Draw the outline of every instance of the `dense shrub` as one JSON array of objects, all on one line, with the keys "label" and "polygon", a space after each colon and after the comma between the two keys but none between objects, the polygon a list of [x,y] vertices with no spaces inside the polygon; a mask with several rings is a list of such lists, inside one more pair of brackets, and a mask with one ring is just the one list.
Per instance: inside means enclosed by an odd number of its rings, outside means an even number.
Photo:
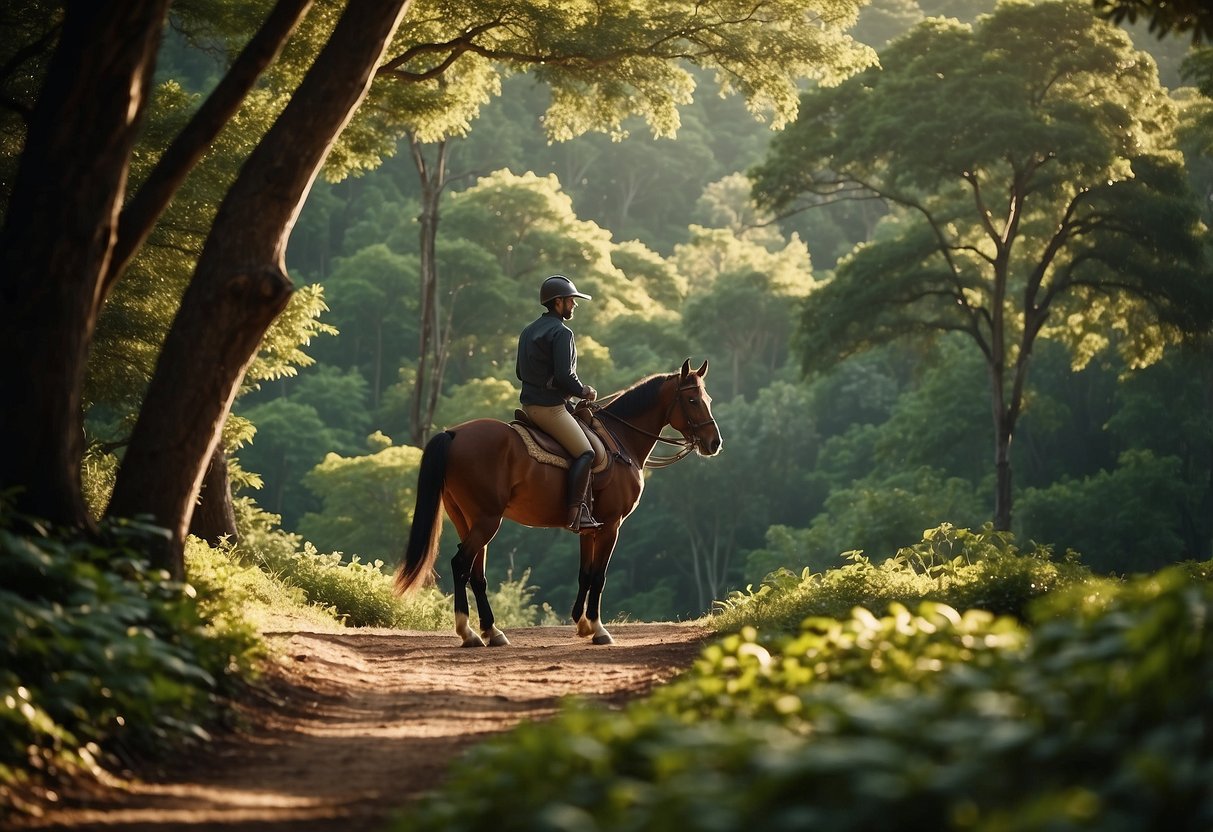
[{"label": "dense shrub", "polygon": [[[389,568],[381,561],[364,562],[356,555],[347,557],[339,553],[321,553],[310,543],[277,527],[278,518],[259,509],[250,501],[238,500],[237,507],[242,539],[233,551],[242,561],[259,567],[283,582],[301,589],[308,602],[329,610],[350,626],[375,627],[421,630],[438,630],[453,627],[453,599],[434,587],[427,587],[404,598],[395,596]],[[540,607],[533,602],[534,588],[527,585],[529,571],[517,580],[507,580],[489,594],[498,626],[513,627],[554,622],[555,616],[547,606]]]},{"label": "dense shrub", "polygon": [[1016,500],[1016,523],[1036,537],[1081,550],[1085,561],[1097,572],[1118,574],[1152,571],[1186,557],[1185,519],[1196,506],[1179,510],[1189,499],[1181,460],[1174,456],[1156,456],[1148,450],[1123,452],[1116,468],[1077,479],[1063,479],[1044,488],[1029,488]]},{"label": "dense shrub", "polygon": [[552,723],[525,726],[476,750],[455,769],[450,784],[398,821],[396,830],[631,830],[820,829],[1075,830],[1208,829],[1213,818],[1213,586],[1180,568],[1125,584],[1101,580],[1055,593],[1034,606],[1028,622],[931,603],[879,617],[861,609],[845,619],[811,619],[799,633],[763,642],[751,628],[708,647],[692,673],[621,713],[584,705],[570,706]]},{"label": "dense shrub", "polygon": [[989,523],[976,531],[945,524],[924,533],[922,542],[898,550],[896,555],[876,565],[859,551],[844,553],[849,565],[815,574],[806,568],[799,576],[783,569],[768,575],[758,587],[734,592],[717,606],[719,614],[712,621],[717,629],[731,631],[750,624],[764,630],[794,632],[804,618],[811,616],[844,617],[856,605],[882,612],[891,603],[913,605],[922,600],[939,601],[960,609],[978,608],[1023,619],[1030,601],[1056,589],[1088,580],[1091,573],[1070,553],[1060,562],[1054,561],[1050,548],[1033,544],[1026,552],[1017,548],[1010,533],[995,531]]},{"label": "dense shrub", "polygon": [[0,673],[0,804],[21,803],[21,785],[81,770],[97,770],[113,752],[128,755],[168,747],[189,736],[205,736],[204,725],[216,712],[217,695],[253,668],[261,643],[250,626],[241,619],[238,600],[169,580],[166,573],[152,570],[142,553],[148,537],[161,531],[128,523],[108,523],[97,542],[5,514],[0,531]]}]

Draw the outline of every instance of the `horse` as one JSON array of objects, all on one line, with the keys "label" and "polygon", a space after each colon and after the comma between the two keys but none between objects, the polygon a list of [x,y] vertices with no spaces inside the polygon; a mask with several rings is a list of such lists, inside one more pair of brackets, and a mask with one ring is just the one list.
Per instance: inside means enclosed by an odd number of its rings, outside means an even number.
[{"label": "horse", "polygon": [[[396,571],[394,586],[400,596],[427,581],[437,557],[442,529],[440,513],[444,507],[461,540],[451,563],[455,583],[454,602],[455,630],[464,647],[509,645],[508,637],[494,624],[485,575],[486,550],[505,518],[529,527],[565,527],[565,469],[532,458],[518,432],[505,422],[481,417],[438,432],[426,444],[420,465],[413,522],[404,556]],[[593,477],[593,513],[602,526],[580,535],[580,565],[578,590],[571,614],[578,635],[602,646],[614,641],[600,619],[600,605],[608,563],[617,542],[621,524],[637,508],[644,485],[643,470],[657,441],[683,446],[677,455],[653,462],[679,459],[693,451],[706,458],[718,454],[723,441],[711,411],[711,398],[704,384],[709,361],[693,371],[687,358],[678,372],[650,375],[596,406],[596,414],[619,447],[607,468]],[[469,582],[476,601],[481,634],[470,628],[467,589]],[[667,424],[682,434],[681,440],[660,436]]]}]

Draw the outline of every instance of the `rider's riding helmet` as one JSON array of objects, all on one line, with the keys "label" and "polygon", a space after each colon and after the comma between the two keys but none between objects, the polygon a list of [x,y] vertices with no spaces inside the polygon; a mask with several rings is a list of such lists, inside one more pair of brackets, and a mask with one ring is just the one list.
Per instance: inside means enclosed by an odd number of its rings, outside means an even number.
[{"label": "rider's riding helmet", "polygon": [[542,284],[539,295],[540,304],[545,305],[555,299],[565,297],[575,297],[590,300],[591,296],[578,292],[571,280],[566,276],[557,274],[546,278]]}]

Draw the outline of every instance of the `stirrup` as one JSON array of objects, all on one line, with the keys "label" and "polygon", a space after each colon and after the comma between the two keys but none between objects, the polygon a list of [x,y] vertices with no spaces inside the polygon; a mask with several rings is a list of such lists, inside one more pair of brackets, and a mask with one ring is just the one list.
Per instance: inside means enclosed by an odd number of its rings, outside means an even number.
[{"label": "stirrup", "polygon": [[586,503],[583,502],[570,507],[566,527],[571,530],[583,534],[593,533],[603,525],[592,516]]}]

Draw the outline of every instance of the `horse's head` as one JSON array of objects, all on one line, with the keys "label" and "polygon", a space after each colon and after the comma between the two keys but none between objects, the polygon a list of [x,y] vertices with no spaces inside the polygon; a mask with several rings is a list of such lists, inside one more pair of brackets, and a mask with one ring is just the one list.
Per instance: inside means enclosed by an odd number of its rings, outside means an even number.
[{"label": "horse's head", "polygon": [[690,369],[690,358],[682,366],[678,378],[677,397],[671,408],[669,424],[684,436],[701,456],[713,456],[721,450],[722,438],[717,424],[711,413],[711,398],[703,381],[709,367],[706,359],[698,370]]}]

